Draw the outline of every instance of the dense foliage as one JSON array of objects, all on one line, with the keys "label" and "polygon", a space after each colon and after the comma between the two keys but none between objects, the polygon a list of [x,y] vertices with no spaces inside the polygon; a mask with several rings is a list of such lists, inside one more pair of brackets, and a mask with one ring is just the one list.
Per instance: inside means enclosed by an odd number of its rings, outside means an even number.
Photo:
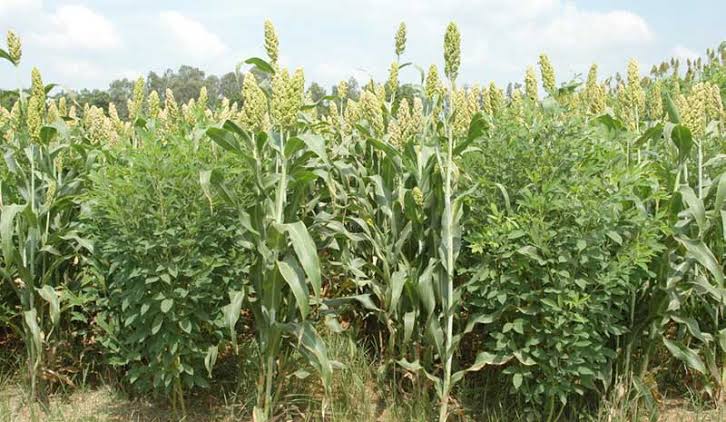
[{"label": "dense foliage", "polygon": [[103,278],[103,312],[95,319],[104,331],[101,341],[112,364],[127,367],[129,382],[142,390],[156,389],[181,394],[181,387],[208,386],[205,364],[208,355],[213,356],[223,336],[223,308],[229,290],[242,288],[245,263],[240,253],[236,213],[214,197],[206,198],[199,188],[199,172],[215,159],[207,144],[196,149],[191,141],[165,145],[150,143],[124,153],[122,159],[110,162],[91,176],[93,187],[86,198],[88,211],[84,219],[87,232],[95,247],[94,255]]},{"label": "dense foliage", "polygon": [[[536,421],[576,415],[572,402],[630,401],[651,407],[660,387],[650,374],[664,367],[676,367],[688,387],[716,405],[726,400],[726,333],[724,271],[726,256],[726,143],[722,99],[726,86],[726,43],[681,71],[679,61],[664,62],[643,78],[636,60],[629,61],[626,75],[600,81],[594,65],[585,80],[559,84],[548,56],[539,56],[541,87],[533,66],[526,71],[523,87],[459,86],[460,34],[454,23],[445,28],[443,78],[432,65],[418,85],[400,86],[398,73],[413,69],[402,61],[407,43],[405,24],[398,28],[388,82],[355,87],[343,80],[328,97],[308,98],[302,68],[291,72],[277,64],[279,40],[271,23],[265,22],[264,43],[269,59],[248,58],[249,72],[236,78],[238,97],[221,98],[200,81],[198,95],[150,89],[157,81],[126,83],[128,101],[120,111],[112,101],[105,109],[64,96],[52,99],[36,68],[29,91],[18,90],[10,109],[0,108],[4,166],[0,169],[1,333],[10,332],[24,343],[31,398],[41,398],[48,389],[40,384],[56,373],[58,345],[95,350],[128,386],[170,398],[183,417],[188,394],[217,380],[214,369],[220,359],[257,366],[254,420],[271,420],[285,410],[282,386],[318,372],[321,396],[330,397],[337,371],[346,364],[329,358],[327,345],[345,330],[369,347],[382,377],[393,380],[394,391],[413,391],[431,405],[423,413],[442,422],[450,418],[465,376],[489,376]],[[16,66],[21,58],[20,40],[11,32],[0,56]],[[71,364],[88,369],[80,359]]]}]

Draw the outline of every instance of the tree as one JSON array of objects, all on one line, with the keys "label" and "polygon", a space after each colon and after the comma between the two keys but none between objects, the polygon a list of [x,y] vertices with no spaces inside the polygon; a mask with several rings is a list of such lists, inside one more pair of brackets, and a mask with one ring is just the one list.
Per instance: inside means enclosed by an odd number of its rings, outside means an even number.
[{"label": "tree", "polygon": [[[319,101],[326,96],[326,90],[316,82],[313,82],[308,89],[307,93],[312,101],[314,103]],[[326,106],[322,102],[317,105],[317,111],[319,115],[323,115],[327,114]]]},{"label": "tree", "polygon": [[233,72],[229,72],[222,76],[220,80],[220,96],[228,98],[232,102],[236,102],[241,103],[241,96],[242,82],[244,77],[241,73],[239,77]]},{"label": "tree", "polygon": [[132,97],[134,82],[125,78],[123,79],[112,81],[107,92],[110,97],[110,102],[114,103],[117,109],[119,116],[123,119],[128,117],[127,100]]}]

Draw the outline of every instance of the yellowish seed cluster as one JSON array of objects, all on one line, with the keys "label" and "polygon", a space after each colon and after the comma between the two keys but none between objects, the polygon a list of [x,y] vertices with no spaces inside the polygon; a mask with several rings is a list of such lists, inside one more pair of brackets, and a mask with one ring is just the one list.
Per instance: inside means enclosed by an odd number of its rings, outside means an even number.
[{"label": "yellowish seed cluster", "polygon": [[598,84],[596,84],[592,91],[590,98],[589,108],[589,112],[594,115],[598,115],[603,113],[606,109],[607,105],[606,101],[607,93],[605,86]]},{"label": "yellowish seed cluster", "polygon": [[289,128],[295,125],[298,113],[302,108],[304,101],[304,75],[302,69],[297,69],[291,77],[286,69],[277,70],[272,80],[271,116],[274,123],[283,128]]},{"label": "yellowish seed cluster", "polygon": [[196,119],[196,112],[197,108],[195,99],[191,98],[187,104],[182,104],[181,110],[183,119],[186,124],[190,126],[194,126]]},{"label": "yellowish seed cluster", "polygon": [[200,91],[196,105],[199,114],[205,113],[208,109],[208,104],[209,100],[208,93],[206,86],[201,86]]},{"label": "yellowish seed cluster", "polygon": [[423,193],[420,188],[417,186],[412,189],[412,196],[414,200],[414,201],[419,208],[423,207],[424,201],[424,197]]},{"label": "yellowish seed cluster", "polygon": [[391,143],[401,148],[405,142],[416,135],[420,129],[423,119],[423,102],[418,98],[414,98],[412,108],[407,99],[403,99],[400,104],[396,115],[396,119],[391,121],[389,125],[388,131]]},{"label": "yellowish seed cluster", "polygon": [[328,115],[326,119],[327,123],[330,125],[331,129],[336,132],[340,132],[342,128],[341,122],[341,118],[339,110],[336,101],[328,101]]},{"label": "yellowish seed cluster", "polygon": [[450,22],[446,30],[444,41],[444,52],[445,74],[453,83],[458,75],[461,59],[461,48],[460,50],[461,37],[458,28],[454,22]]},{"label": "yellowish seed cluster", "polygon": [[355,126],[361,118],[361,107],[359,103],[353,100],[347,100],[343,114],[344,120],[343,132],[348,135],[352,133]]},{"label": "yellowish seed cluster", "polygon": [[526,96],[530,101],[534,102],[538,101],[538,84],[536,76],[534,67],[530,66],[526,69],[525,82],[525,90]]},{"label": "yellowish seed cluster", "polygon": [[270,20],[265,20],[264,25],[264,42],[266,51],[270,60],[273,64],[277,63],[278,59],[279,49],[279,42],[274,26]]},{"label": "yellowish seed cluster", "polygon": [[662,95],[662,89],[660,81],[656,81],[650,88],[647,99],[646,104],[646,116],[651,120],[658,120],[662,118],[664,113]]},{"label": "yellowish seed cluster", "polygon": [[338,98],[343,99],[347,98],[349,87],[347,81],[342,81],[338,82],[337,89],[337,94]]},{"label": "yellowish seed cluster", "polygon": [[40,130],[42,125],[42,118],[39,112],[39,98],[35,96],[31,96],[28,102],[28,106],[26,118],[26,124],[28,128],[30,135],[34,138],[38,138],[40,134]]},{"label": "yellowish seed cluster", "polygon": [[60,114],[55,100],[51,100],[49,103],[46,115],[46,120],[48,123],[52,123],[57,121],[60,120]]},{"label": "yellowish seed cluster", "polygon": [[398,149],[401,149],[403,145],[404,139],[403,129],[397,120],[391,120],[388,125],[387,131],[388,141],[389,143]]},{"label": "yellowish seed cluster", "polygon": [[165,104],[164,108],[163,113],[160,113],[160,119],[163,123],[166,131],[169,132],[174,132],[176,123],[180,117],[180,113],[178,105],[174,97],[173,91],[171,89],[167,88],[165,92]]},{"label": "yellowish seed cluster", "polygon": [[113,127],[111,120],[106,117],[102,109],[94,106],[84,108],[83,124],[86,129],[86,133],[91,142],[98,144],[102,143],[113,144],[117,142],[117,135]]},{"label": "yellowish seed cluster", "polygon": [[58,106],[58,110],[61,116],[68,116],[67,102],[66,97],[62,97],[59,99]]},{"label": "yellowish seed cluster", "polygon": [[469,118],[481,110],[480,102],[482,93],[481,88],[476,84],[475,84],[469,88],[467,92],[467,111]]},{"label": "yellowish seed cluster", "polygon": [[8,53],[13,63],[17,66],[19,63],[22,56],[22,45],[19,37],[12,31],[7,31],[7,41]]},{"label": "yellowish seed cluster", "polygon": [[149,94],[147,101],[148,113],[150,118],[157,119],[159,115],[161,108],[159,95],[158,95],[157,91],[153,90]]},{"label": "yellowish seed cluster", "polygon": [[144,101],[145,82],[143,77],[139,77],[136,81],[134,85],[132,97],[127,103],[128,114],[130,120],[136,119],[141,113]]},{"label": "yellowish seed cluster", "polygon": [[512,94],[510,105],[510,110],[513,116],[520,124],[524,123],[524,103],[522,95],[520,89],[515,89]]},{"label": "yellowish seed cluster", "polygon": [[482,90],[481,94],[482,100],[482,105],[481,110],[485,113],[489,115],[493,114],[492,113],[492,107],[490,93],[488,88],[484,87]]},{"label": "yellowish seed cluster", "polygon": [[413,101],[413,108],[411,112],[410,130],[413,133],[420,131],[423,125],[424,115],[424,110],[423,103],[421,98],[415,97]]},{"label": "yellowish seed cluster", "polygon": [[708,97],[706,112],[708,116],[711,120],[721,120],[724,116],[724,110],[720,92],[720,89],[718,85],[714,83],[710,83],[706,82],[705,84],[707,85],[704,89],[705,91],[703,95],[709,96]]},{"label": "yellowish seed cluster", "polygon": [[619,107],[618,114],[620,118],[630,130],[634,131],[638,128],[640,119],[645,112],[645,94],[641,84],[639,66],[637,60],[631,59],[628,64],[627,73],[627,85],[621,84],[618,89],[618,99]]},{"label": "yellowish seed cluster", "polygon": [[33,107],[38,108],[34,111],[42,118],[45,113],[45,104],[46,98],[45,87],[39,70],[34,67],[31,72],[31,97],[35,97],[37,100],[35,106]]},{"label": "yellowish seed cluster", "polygon": [[1,105],[0,106],[0,128],[2,128],[6,125],[11,121],[11,116],[10,112]]},{"label": "yellowish seed cluster", "polygon": [[401,22],[395,36],[395,54],[399,57],[405,52],[407,38],[406,33],[406,26],[404,22]]},{"label": "yellowish seed cluster", "polygon": [[692,87],[690,94],[688,96],[681,94],[676,98],[676,105],[679,111],[682,123],[690,129],[694,136],[700,136],[704,134],[706,127],[711,121],[720,120],[723,116],[723,108],[720,97],[720,92],[718,86],[709,82],[700,82]]},{"label": "yellowish seed cluster", "polygon": [[268,129],[269,125],[269,118],[267,112],[267,99],[263,91],[258,85],[254,75],[249,72],[244,75],[243,81],[242,94],[244,102],[241,111],[240,119],[243,126],[251,129],[264,131]]},{"label": "yellowish seed cluster", "polygon": [[367,89],[362,92],[360,102],[361,100],[361,106],[362,118],[367,120],[374,135],[381,135],[384,131],[384,122],[382,112],[382,106],[383,104],[379,96]]},{"label": "yellowish seed cluster", "polygon": [[598,68],[596,64],[592,64],[589,70],[584,90],[581,94],[581,103],[589,114],[600,114],[605,109],[604,98],[605,91],[600,88],[602,88],[598,83]]},{"label": "yellowish seed cluster", "polygon": [[46,204],[50,204],[55,198],[57,191],[57,185],[56,180],[52,179],[48,181],[48,184],[44,199],[44,203]]},{"label": "yellowish seed cluster", "polygon": [[462,136],[466,134],[471,117],[467,103],[467,97],[466,92],[462,89],[458,89],[453,92],[452,103],[453,114],[452,127],[455,136]]},{"label": "yellowish seed cluster", "polygon": [[236,114],[236,110],[232,111],[230,101],[227,97],[223,97],[220,102],[219,106],[216,109],[213,118],[219,121],[223,122],[229,119],[233,118],[234,114]]},{"label": "yellowish seed cluster", "polygon": [[398,79],[399,70],[399,66],[398,62],[393,62],[389,69],[389,75],[388,79],[386,83],[386,90],[390,98],[394,97],[397,91],[399,82]]},{"label": "yellowish seed cluster", "polygon": [[494,82],[491,82],[489,88],[489,93],[490,105],[492,110],[492,114],[497,114],[503,108],[504,104],[504,94],[502,90],[498,88]]},{"label": "yellowish seed cluster", "polygon": [[[112,101],[109,105],[108,114],[111,125],[114,129],[117,136],[128,136],[128,130],[130,127],[130,122],[124,122],[119,116],[115,105]],[[113,138],[112,141],[116,141]]]},{"label": "yellowish seed cluster", "polygon": [[556,80],[554,68],[549,58],[546,54],[541,54],[539,57],[539,62],[540,70],[542,81],[543,86],[546,92],[550,95],[555,95],[556,91]]}]

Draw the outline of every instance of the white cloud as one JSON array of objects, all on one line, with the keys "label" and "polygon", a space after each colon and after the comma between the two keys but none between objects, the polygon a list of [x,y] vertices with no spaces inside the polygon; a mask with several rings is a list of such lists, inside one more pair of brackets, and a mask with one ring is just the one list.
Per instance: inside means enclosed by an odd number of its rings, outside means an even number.
[{"label": "white cloud", "polygon": [[105,17],[84,6],[78,5],[65,5],[60,7],[49,18],[49,29],[45,32],[33,34],[33,38],[40,44],[46,47],[61,49],[70,49],[105,50],[119,47],[123,44],[113,24]]},{"label": "white cloud", "polygon": [[584,51],[590,51],[594,48],[611,48],[623,45],[638,45],[650,42],[654,39],[654,33],[644,19],[638,15],[629,11],[619,10],[604,12],[598,12],[579,10],[573,5],[568,4],[549,20],[542,25],[532,25],[527,34],[540,43],[546,44],[552,48],[573,48]]},{"label": "white cloud", "polygon": [[221,54],[228,50],[227,46],[222,42],[218,36],[211,32],[203,25],[199,22],[176,11],[166,11],[160,13],[160,17],[163,28],[170,34],[179,45],[182,51],[193,57],[213,57]]},{"label": "white cloud", "polygon": [[93,62],[86,60],[76,60],[58,59],[54,62],[53,66],[56,72],[65,78],[80,78],[94,80],[104,76],[104,72],[102,68]]},{"label": "white cloud", "polygon": [[671,54],[676,58],[680,59],[684,61],[687,59],[691,59],[692,60],[696,59],[700,56],[697,52],[682,45],[677,45],[671,50]]},{"label": "white cloud", "polygon": [[16,13],[22,13],[24,14],[33,11],[39,10],[42,6],[42,0],[2,0],[0,3],[0,17],[4,17],[7,16],[11,17]]}]

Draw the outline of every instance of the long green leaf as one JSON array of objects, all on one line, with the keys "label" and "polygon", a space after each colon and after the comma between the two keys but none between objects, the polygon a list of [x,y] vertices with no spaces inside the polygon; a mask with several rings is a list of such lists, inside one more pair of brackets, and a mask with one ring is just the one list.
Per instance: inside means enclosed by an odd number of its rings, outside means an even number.
[{"label": "long green leaf", "polygon": [[674,357],[680,360],[693,369],[705,375],[707,371],[704,363],[698,355],[696,351],[692,350],[681,344],[663,337],[662,339],[664,344]]},{"label": "long green leaf", "polygon": [[294,295],[299,309],[303,319],[307,317],[310,311],[308,292],[307,285],[304,280],[304,275],[300,269],[299,271],[294,267],[298,267],[297,263],[290,255],[286,256],[284,261],[278,261],[277,266],[280,273],[283,278],[287,283]]},{"label": "long green leaf", "polygon": [[297,222],[279,225],[282,232],[287,232],[290,238],[291,243],[299,261],[311,283],[315,296],[319,298],[321,286],[321,280],[320,263],[317,248],[305,225],[301,220]]}]

